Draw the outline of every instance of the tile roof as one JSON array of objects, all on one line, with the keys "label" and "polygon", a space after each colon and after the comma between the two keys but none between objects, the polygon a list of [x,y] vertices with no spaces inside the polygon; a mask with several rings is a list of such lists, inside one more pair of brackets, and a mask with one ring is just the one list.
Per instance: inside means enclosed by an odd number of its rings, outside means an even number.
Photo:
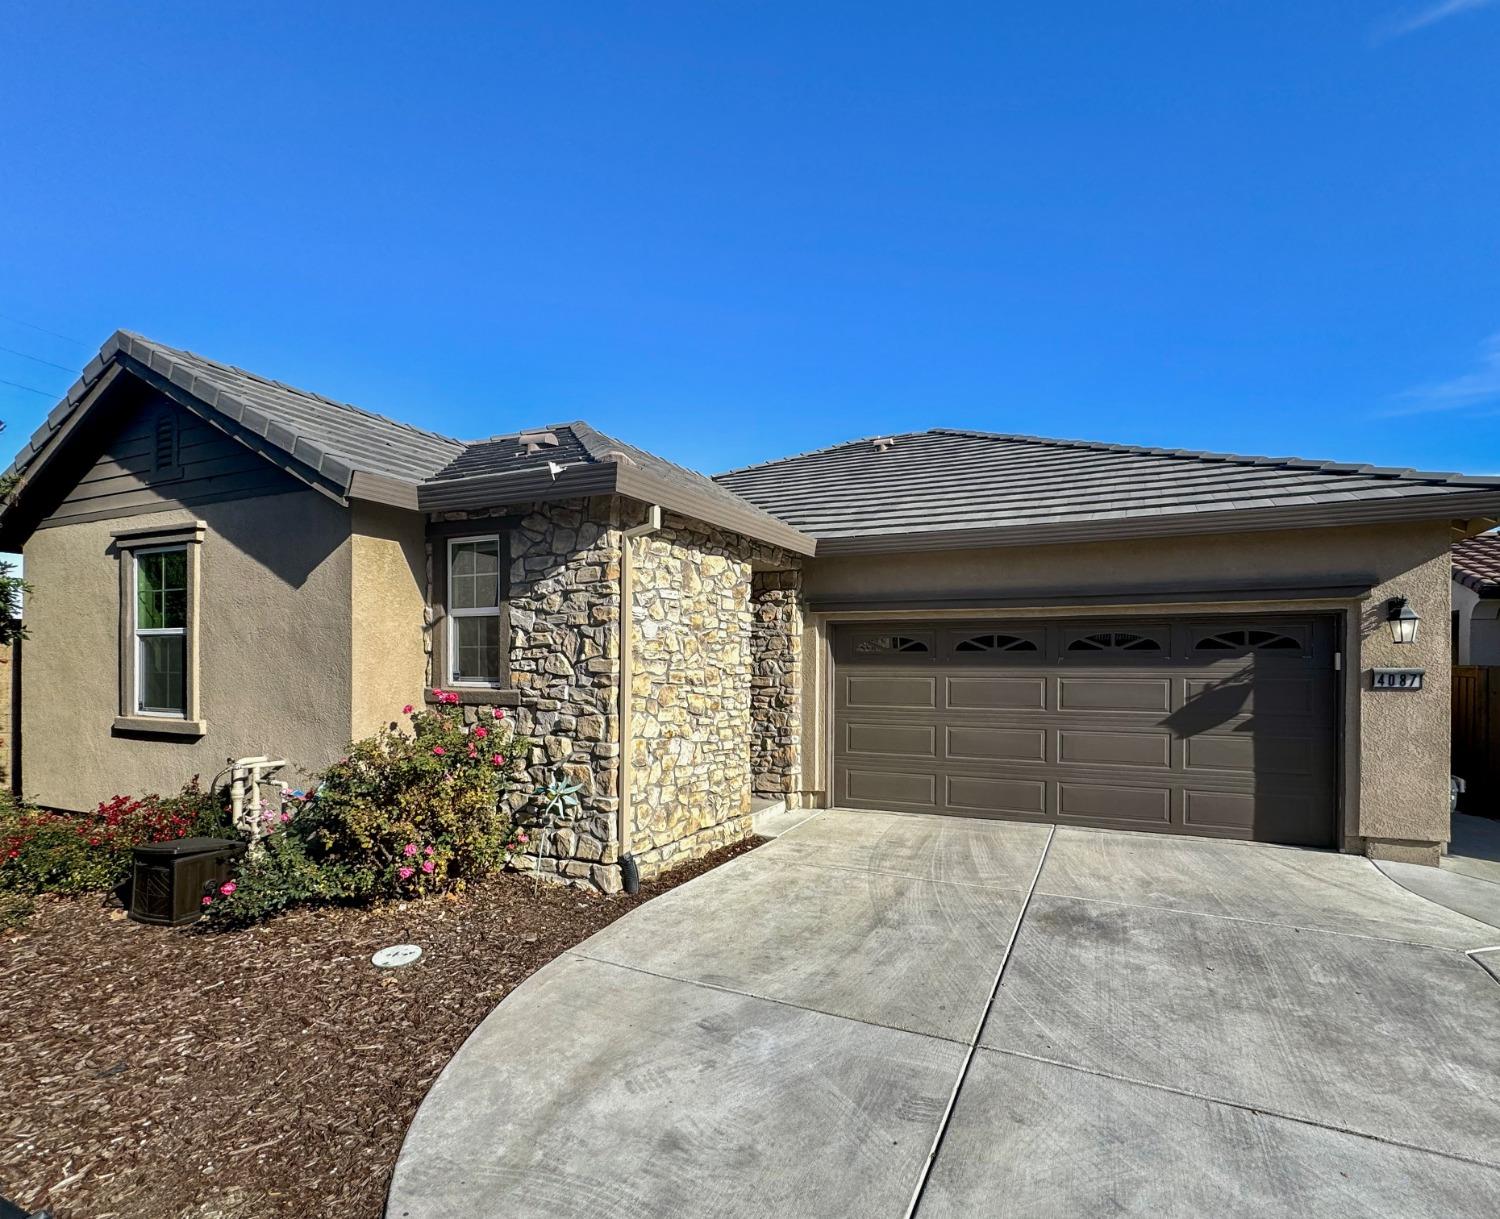
[{"label": "tile roof", "polygon": [[[17,455],[8,473],[24,474],[38,461],[112,366],[120,365],[202,411],[203,416],[274,461],[284,456],[292,473],[332,494],[385,496],[384,501],[431,509],[495,505],[526,499],[619,492],[803,553],[812,553],[812,540],[708,478],[575,422],[466,443],[121,330],[112,337]],[[541,443],[526,443],[536,433],[548,434]]]},{"label": "tile roof", "polygon": [[715,481],[818,539],[818,554],[1004,543],[1084,540],[1103,537],[1279,528],[1428,516],[1500,516],[1500,479],[1291,458],[1255,457],[1043,438],[955,429],[937,430],[863,439],[719,474]]},{"label": "tile roof", "polygon": [[1500,532],[1491,532],[1456,543],[1452,548],[1453,577],[1460,583],[1479,593],[1500,592]]}]

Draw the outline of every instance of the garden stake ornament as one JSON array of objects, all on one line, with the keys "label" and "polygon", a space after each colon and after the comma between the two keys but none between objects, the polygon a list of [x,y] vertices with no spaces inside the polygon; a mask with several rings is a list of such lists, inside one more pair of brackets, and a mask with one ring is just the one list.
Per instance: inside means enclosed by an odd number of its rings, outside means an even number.
[{"label": "garden stake ornament", "polygon": [[579,808],[579,803],[576,794],[582,787],[582,783],[570,783],[562,778],[560,772],[555,770],[549,783],[536,789],[535,795],[546,798],[542,813],[542,832],[538,834],[534,886],[534,893],[539,892],[542,845],[557,817],[565,811]]}]

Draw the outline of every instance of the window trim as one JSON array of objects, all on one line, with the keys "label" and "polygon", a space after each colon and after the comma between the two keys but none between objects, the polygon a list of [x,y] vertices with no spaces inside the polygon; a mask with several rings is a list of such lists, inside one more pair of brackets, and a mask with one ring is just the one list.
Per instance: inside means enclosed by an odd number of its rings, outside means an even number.
[{"label": "window trim", "polygon": [[[199,614],[200,554],[206,528],[202,521],[115,532],[112,537],[119,556],[120,583],[119,700],[113,727],[116,733],[173,737],[202,737],[208,728],[201,715],[199,691]],[[141,630],[137,628],[138,590],[138,559],[144,554],[183,551],[185,558],[185,610],[183,628],[144,628],[146,635],[180,635],[184,638],[184,712],[141,710],[138,703]]]}]

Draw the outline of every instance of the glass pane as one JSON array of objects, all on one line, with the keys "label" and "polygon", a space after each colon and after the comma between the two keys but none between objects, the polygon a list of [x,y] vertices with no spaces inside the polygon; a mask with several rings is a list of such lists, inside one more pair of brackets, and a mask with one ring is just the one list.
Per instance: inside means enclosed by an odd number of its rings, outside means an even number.
[{"label": "glass pane", "polygon": [[497,538],[479,541],[458,543],[453,545],[450,575],[450,606],[459,609],[498,607],[499,602],[499,556]]},{"label": "glass pane", "polygon": [[500,678],[499,619],[497,615],[454,618],[454,650],[453,677],[455,681],[499,683]]},{"label": "glass pane", "polygon": [[141,554],[137,561],[137,629],[179,629],[185,627],[186,584],[186,552],[182,550]]},{"label": "glass pane", "polygon": [[145,711],[186,713],[185,688],[185,635],[141,637],[139,641],[138,694],[139,709]]}]

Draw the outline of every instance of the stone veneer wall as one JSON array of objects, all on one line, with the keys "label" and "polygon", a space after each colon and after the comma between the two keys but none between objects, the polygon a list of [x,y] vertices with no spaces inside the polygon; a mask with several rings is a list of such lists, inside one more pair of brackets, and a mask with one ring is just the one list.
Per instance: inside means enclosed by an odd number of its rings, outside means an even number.
[{"label": "stone veneer wall", "polygon": [[753,793],[758,796],[785,800],[789,808],[799,805],[801,789],[801,659],[803,616],[800,595],[801,573],[798,569],[756,572],[752,578],[751,677],[752,721],[751,764]]},{"label": "stone veneer wall", "polygon": [[[620,542],[616,502],[603,498],[515,505],[479,512],[435,514],[440,521],[519,516],[519,524],[510,531],[510,670],[519,705],[511,711],[520,731],[537,741],[528,772],[535,783],[545,783],[557,769],[570,781],[583,783],[577,813],[560,821],[542,844],[542,871],[611,891],[619,888],[615,826],[618,812],[620,729],[616,706],[620,651],[618,606]],[[524,790],[512,796],[516,809],[531,802]],[[464,707],[466,719],[474,723],[478,708]],[[433,549],[429,544],[429,605]]]},{"label": "stone veneer wall", "polygon": [[751,562],[768,550],[744,538],[668,513],[659,531],[635,541],[635,567],[632,754],[634,830],[633,850],[644,877],[750,834],[752,710]]},{"label": "stone veneer wall", "polygon": [[[745,837],[751,831],[752,679],[752,563],[786,564],[785,554],[669,512],[659,532],[634,541],[633,846],[643,877]],[[612,892],[619,889],[617,825],[621,744],[615,695],[620,671],[619,587],[622,529],[641,520],[641,508],[612,496],[434,515],[433,521],[520,519],[510,533],[510,670],[519,705],[513,712],[520,730],[538,741],[529,769],[534,782],[545,782],[555,769],[584,785],[576,814],[560,823],[543,841],[542,872]],[[432,600],[432,564],[443,548],[428,545],[428,602]],[[465,706],[465,718],[475,723],[478,708]],[[515,795],[515,808],[530,802],[524,792]]]}]

